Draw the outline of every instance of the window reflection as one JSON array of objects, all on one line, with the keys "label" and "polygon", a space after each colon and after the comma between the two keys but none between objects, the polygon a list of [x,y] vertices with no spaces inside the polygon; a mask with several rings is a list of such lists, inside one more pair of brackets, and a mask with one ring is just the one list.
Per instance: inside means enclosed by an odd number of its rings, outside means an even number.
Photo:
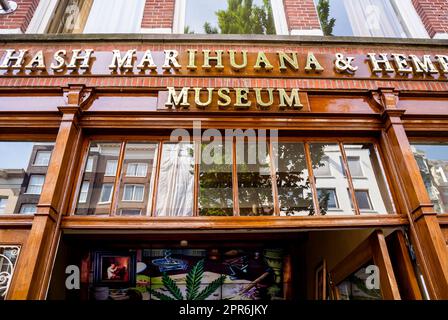
[{"label": "window reflection", "polygon": [[274,211],[272,188],[272,178],[270,168],[270,159],[268,153],[268,144],[266,143],[253,141],[243,142],[237,139],[237,150],[236,154],[237,162],[238,191],[240,215],[247,216],[272,215]]},{"label": "window reflection", "polygon": [[24,142],[0,142],[0,154],[9,156],[0,157],[0,214],[11,214],[15,213],[30,214],[36,213],[37,207],[47,171],[54,143]]},{"label": "window reflection", "polygon": [[273,159],[276,159],[277,164],[276,173],[276,179],[280,211],[280,215],[308,215],[314,213],[313,201],[310,183],[308,177],[308,173],[304,145],[303,143],[290,143],[280,142],[273,144]]},{"label": "window reflection", "polygon": [[340,300],[383,300],[382,294],[380,289],[372,288],[368,288],[366,285],[368,278],[371,274],[370,272],[366,272],[367,267],[374,264],[372,260],[358,270],[352,274],[337,286],[339,292]]},{"label": "window reflection", "polygon": [[83,215],[109,215],[114,189],[115,178],[117,167],[118,159],[120,152],[121,142],[91,142],[80,189],[76,211],[76,214]]},{"label": "window reflection", "polygon": [[122,167],[117,214],[122,215],[150,215],[152,207],[152,199],[154,179],[154,173],[156,169],[157,161],[158,144],[154,143],[132,143],[128,142],[126,145],[124,158]]},{"label": "window reflection", "polygon": [[194,178],[194,143],[164,143],[162,151],[157,196],[156,216],[191,216],[193,212]]},{"label": "window reflection", "polygon": [[48,33],[135,33],[140,32],[140,30],[145,0],[135,0],[131,1],[123,0],[60,0],[54,13],[48,28]]},{"label": "window reflection", "polygon": [[344,148],[348,159],[349,169],[355,191],[355,196],[361,213],[393,213],[394,209],[391,198],[391,194],[386,181],[384,172],[378,155],[373,144],[368,143],[364,144],[344,144]]},{"label": "window reflection", "polygon": [[275,34],[275,25],[271,5],[269,0],[238,1],[212,0],[186,0],[185,24],[184,33],[207,34],[219,33],[224,34]]},{"label": "window reflection", "polygon": [[[312,143],[310,146],[310,152],[313,171],[319,174],[314,176],[317,190],[320,213],[323,215],[338,214],[353,215],[354,213],[350,205],[351,198],[347,193],[349,186],[347,178],[344,172],[343,165],[340,159],[342,158],[341,152],[338,144],[334,143]],[[320,173],[325,170],[325,175]]]},{"label": "window reflection", "polygon": [[413,144],[412,147],[414,154],[417,163],[427,191],[434,206],[435,211],[439,213],[444,213],[448,212],[448,144],[425,144]]},{"label": "window reflection", "polygon": [[233,215],[233,205],[232,156],[232,142],[226,144],[213,142],[211,143],[203,143],[201,147],[201,160],[199,178],[199,196],[198,203],[200,215],[213,216],[226,216]]},{"label": "window reflection", "polygon": [[[395,5],[394,1],[388,0],[328,0],[329,16],[327,20],[322,21],[322,16],[320,17],[325,35],[344,36],[384,37],[405,38],[411,36],[399,13],[398,9]],[[314,0],[317,8],[326,6],[321,0]],[[324,28],[328,25],[333,26],[332,28]]]}]

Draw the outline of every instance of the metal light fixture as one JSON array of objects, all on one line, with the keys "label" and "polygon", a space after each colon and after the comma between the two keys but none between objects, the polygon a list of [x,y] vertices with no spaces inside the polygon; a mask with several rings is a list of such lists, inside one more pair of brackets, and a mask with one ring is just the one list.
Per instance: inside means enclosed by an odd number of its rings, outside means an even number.
[{"label": "metal light fixture", "polygon": [[3,15],[11,13],[15,11],[16,10],[18,6],[16,2],[14,1],[4,0],[0,0],[0,15]]}]

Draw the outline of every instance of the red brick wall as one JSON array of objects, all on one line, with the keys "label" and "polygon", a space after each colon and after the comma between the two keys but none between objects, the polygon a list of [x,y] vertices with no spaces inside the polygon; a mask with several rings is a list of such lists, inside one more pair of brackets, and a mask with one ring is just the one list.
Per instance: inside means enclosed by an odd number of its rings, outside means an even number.
[{"label": "red brick wall", "polygon": [[19,29],[23,32],[25,32],[40,1],[41,0],[14,0],[19,5],[16,11],[12,13],[5,15],[0,15],[0,29]]},{"label": "red brick wall", "polygon": [[428,32],[431,37],[438,33],[448,33],[448,0],[412,0],[417,12],[420,16]]},{"label": "red brick wall", "polygon": [[287,19],[289,30],[297,29],[301,30],[320,29],[320,24],[315,5],[313,0],[283,0],[284,4],[285,12]]},{"label": "red brick wall", "polygon": [[174,15],[175,0],[146,0],[143,18],[142,23],[142,28],[172,28]]}]

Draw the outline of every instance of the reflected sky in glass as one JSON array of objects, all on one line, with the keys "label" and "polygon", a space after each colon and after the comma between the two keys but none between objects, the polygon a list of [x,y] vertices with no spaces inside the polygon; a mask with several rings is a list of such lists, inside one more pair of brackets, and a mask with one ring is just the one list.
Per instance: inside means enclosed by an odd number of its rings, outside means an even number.
[{"label": "reflected sky in glass", "polygon": [[0,169],[27,169],[33,147],[33,146],[37,144],[42,145],[50,145],[54,143],[46,143],[24,142],[0,142]]},{"label": "reflected sky in glass", "polygon": [[417,144],[413,144],[413,147],[417,150],[415,151],[424,152],[427,158],[431,160],[447,160],[448,162],[448,145],[444,145],[440,144],[436,145],[429,145],[427,144],[423,145]]}]

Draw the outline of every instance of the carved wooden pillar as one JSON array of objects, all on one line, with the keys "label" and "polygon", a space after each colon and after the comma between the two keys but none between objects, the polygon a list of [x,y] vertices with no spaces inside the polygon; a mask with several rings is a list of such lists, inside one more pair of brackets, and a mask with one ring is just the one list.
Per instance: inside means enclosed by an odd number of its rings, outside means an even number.
[{"label": "carved wooden pillar", "polygon": [[388,160],[395,169],[396,176],[399,181],[399,194],[403,212],[398,212],[407,215],[410,223],[410,231],[411,241],[415,249],[418,261],[422,270],[431,299],[448,299],[448,255],[444,238],[434,209],[427,192],[409,143],[401,117],[405,111],[397,108],[398,94],[391,89],[380,89],[380,101],[383,108],[383,115],[385,126],[382,133],[381,142]]},{"label": "carved wooden pillar", "polygon": [[21,268],[17,270],[14,276],[16,280],[11,290],[10,299],[45,299],[61,233],[59,229],[61,218],[67,210],[68,198],[75,176],[74,168],[81,148],[82,133],[78,125],[78,118],[82,111],[82,106],[89,96],[90,91],[79,85],[73,85],[64,90],[66,101],[66,105],[59,107],[62,117],[61,123],[55,143],[41,195],[34,218],[32,227],[24,250],[21,257],[24,261]]}]

